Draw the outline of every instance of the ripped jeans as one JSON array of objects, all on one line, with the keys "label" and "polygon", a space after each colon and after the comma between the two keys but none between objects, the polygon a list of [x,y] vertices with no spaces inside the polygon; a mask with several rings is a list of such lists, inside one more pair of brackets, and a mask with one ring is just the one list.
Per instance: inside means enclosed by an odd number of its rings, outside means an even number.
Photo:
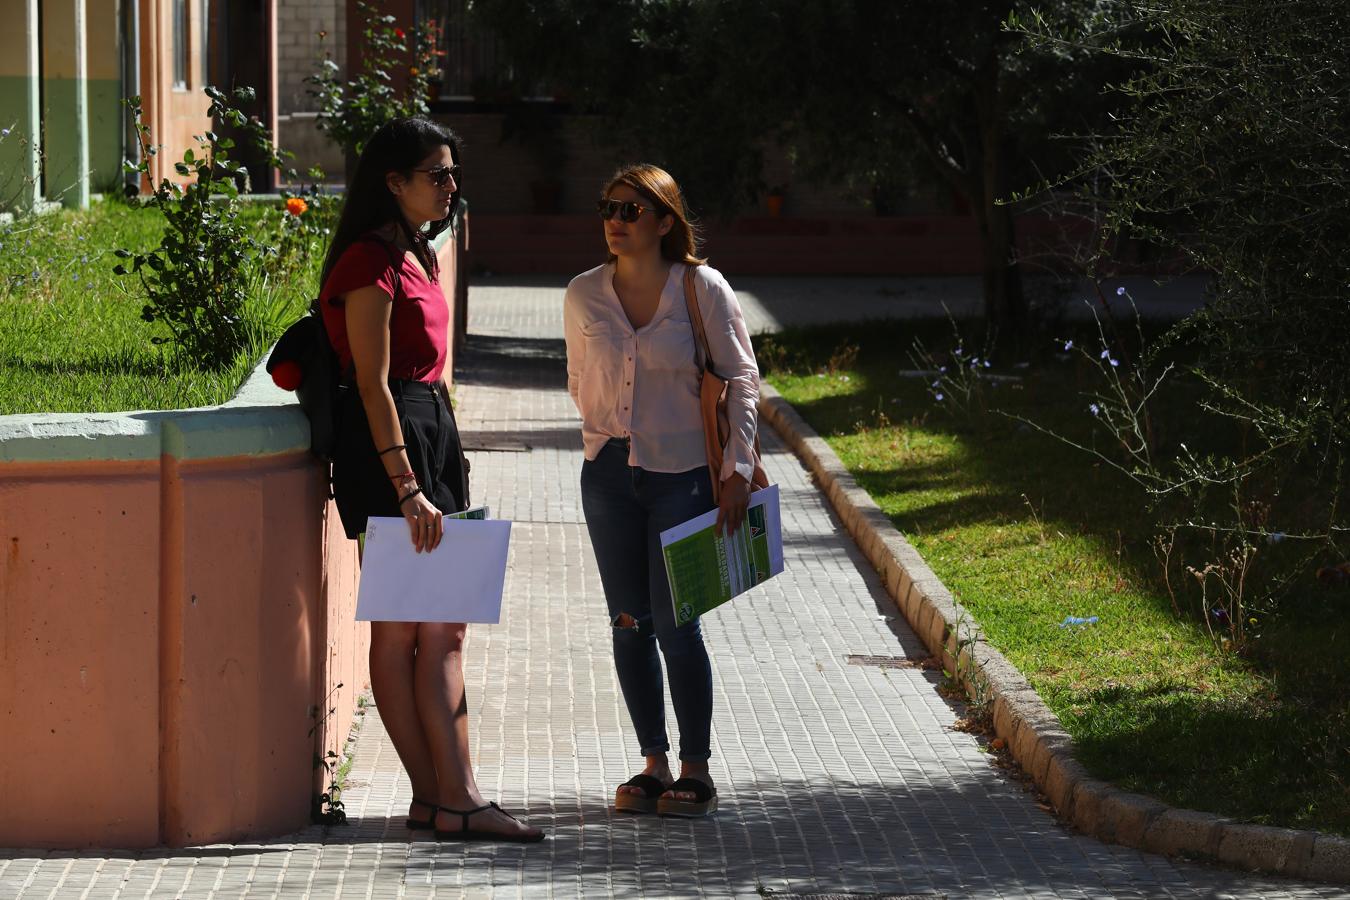
[{"label": "ripped jeans", "polygon": [[[712,673],[698,618],[677,628],[660,545],[660,532],[714,508],[707,466],[681,473],[661,473],[628,466],[628,442],[615,438],[602,448],[596,459],[584,462],[581,475],[582,505],[609,610],[617,675],[643,755],[668,752],[661,656],[665,661],[680,738],[680,760],[695,762],[706,761],[711,757]],[[626,627],[625,614],[637,623]]]}]

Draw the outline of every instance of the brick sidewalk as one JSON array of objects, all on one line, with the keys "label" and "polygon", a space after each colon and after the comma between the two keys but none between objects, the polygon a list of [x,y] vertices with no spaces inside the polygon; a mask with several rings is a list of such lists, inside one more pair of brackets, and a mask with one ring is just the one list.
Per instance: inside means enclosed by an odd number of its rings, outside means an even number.
[{"label": "brick sidewalk", "polygon": [[472,336],[459,376],[460,425],[472,450],[474,499],[515,522],[505,610],[500,626],[472,626],[467,662],[474,754],[484,792],[548,830],[551,839],[537,846],[459,846],[411,836],[401,825],[411,792],[373,706],[360,727],[345,798],[352,823],[346,828],[314,828],[278,841],[183,850],[122,853],[0,850],[0,897],[457,897],[461,896],[692,897],[837,895],[1004,898],[1043,897],[1347,897],[1345,889],[1311,886],[1175,862],[1071,834],[990,763],[977,738],[951,729],[961,712],[939,696],[933,672],[849,664],[849,655],[919,658],[922,648],[797,462],[771,434],[765,434],[766,467],[782,491],[787,573],[708,616],[706,626],[715,673],[714,773],[723,806],[714,819],[698,822],[614,815],[608,810],[613,788],[640,767],[610,660],[608,623],[579,504],[580,441],[575,416],[563,386],[559,289],[542,287],[474,289]]}]

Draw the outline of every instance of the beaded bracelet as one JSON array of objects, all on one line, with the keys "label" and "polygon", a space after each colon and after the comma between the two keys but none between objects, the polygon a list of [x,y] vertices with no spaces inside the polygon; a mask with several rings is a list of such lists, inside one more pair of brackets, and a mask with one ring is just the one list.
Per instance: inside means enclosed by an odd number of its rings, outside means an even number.
[{"label": "beaded bracelet", "polygon": [[398,500],[398,506],[401,508],[406,501],[415,496],[422,493],[421,486],[415,488]]}]

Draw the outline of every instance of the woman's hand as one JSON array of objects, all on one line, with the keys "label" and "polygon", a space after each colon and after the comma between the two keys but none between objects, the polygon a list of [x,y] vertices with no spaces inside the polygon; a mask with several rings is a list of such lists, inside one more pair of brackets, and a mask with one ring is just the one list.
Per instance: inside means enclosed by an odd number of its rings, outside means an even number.
[{"label": "woman's hand", "polygon": [[426,498],[425,494],[419,492],[400,504],[400,508],[409,524],[414,547],[417,552],[429,552],[437,548],[443,536],[443,514]]},{"label": "woman's hand", "polygon": [[725,535],[730,536],[742,526],[751,491],[749,482],[738,472],[721,482],[719,497],[719,509],[715,529],[718,534],[723,534],[725,524]]}]

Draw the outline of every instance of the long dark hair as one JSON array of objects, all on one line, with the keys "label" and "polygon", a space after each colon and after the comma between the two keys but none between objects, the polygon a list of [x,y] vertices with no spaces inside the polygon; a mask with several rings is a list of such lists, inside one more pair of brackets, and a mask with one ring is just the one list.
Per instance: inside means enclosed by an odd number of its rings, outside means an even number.
[{"label": "long dark hair", "polygon": [[461,156],[460,141],[453,131],[441,124],[422,117],[405,117],[392,120],[379,128],[365,145],[347,189],[336,229],[322,268],[321,284],[325,283],[343,253],[354,243],[373,231],[392,223],[402,230],[429,274],[436,272],[436,261],[428,243],[451,225],[460,201],[460,189],[458,182],[446,217],[430,223],[426,230],[416,233],[403,215],[395,197],[386,186],[386,175],[393,170],[410,179],[414,167],[440,146],[450,146],[454,163],[459,164]]}]

